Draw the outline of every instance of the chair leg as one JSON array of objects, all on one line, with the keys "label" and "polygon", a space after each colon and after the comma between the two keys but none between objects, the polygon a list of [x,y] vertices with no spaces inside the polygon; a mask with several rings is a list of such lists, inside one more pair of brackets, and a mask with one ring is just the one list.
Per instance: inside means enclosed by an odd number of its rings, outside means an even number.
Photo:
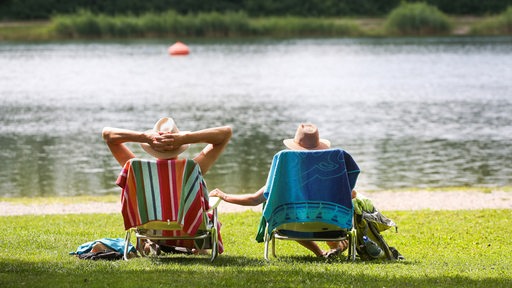
[{"label": "chair leg", "polygon": [[216,258],[218,254],[218,246],[217,231],[215,227],[211,232],[210,238],[212,250],[211,253],[212,254],[211,257],[210,261],[213,262]]},{"label": "chair leg", "polygon": [[124,248],[123,259],[127,261],[129,260],[128,257],[128,246],[130,242],[131,236],[131,231],[129,228],[126,232],[125,239]]},{"label": "chair leg", "polygon": [[265,243],[265,247],[264,256],[266,260],[269,260],[268,254],[269,252],[269,244],[271,244],[272,248],[272,253],[273,257],[277,257],[275,251],[275,237],[273,232],[269,234],[271,235],[270,236],[265,232],[264,241]]},{"label": "chair leg", "polygon": [[357,236],[356,232],[357,233],[355,229],[353,229],[349,232],[348,237],[349,235],[349,250],[347,260],[355,261],[356,255]]},{"label": "chair leg", "polygon": [[276,254],[275,249],[276,251],[275,246],[275,237],[274,233],[271,234],[272,248],[272,253],[273,257],[277,258],[275,257],[277,257]]},{"label": "chair leg", "polygon": [[210,261],[213,262],[218,255],[218,249],[219,249],[218,245],[218,241],[219,241],[217,232],[218,224],[218,219],[217,208],[213,208],[212,224],[213,226],[210,232],[211,233],[210,238],[212,250],[211,253],[212,253]]},{"label": "chair leg", "polygon": [[264,245],[265,243],[264,252],[264,259],[268,261],[269,261],[268,254],[268,248],[269,242],[270,240],[267,231],[268,233],[268,224],[267,224],[265,229],[264,236]]}]

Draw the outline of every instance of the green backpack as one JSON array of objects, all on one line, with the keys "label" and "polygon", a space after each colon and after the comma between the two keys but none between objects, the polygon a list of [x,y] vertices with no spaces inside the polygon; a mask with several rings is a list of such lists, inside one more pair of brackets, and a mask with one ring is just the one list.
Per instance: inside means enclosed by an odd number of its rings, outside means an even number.
[{"label": "green backpack", "polygon": [[[400,254],[396,248],[389,246],[380,233],[393,227],[398,231],[397,225],[391,220],[380,213],[374,206],[370,199],[358,194],[356,198],[353,199],[354,211],[354,224],[357,234],[356,251],[361,260],[385,259],[390,260],[404,260],[405,258]],[[378,245],[378,249],[374,247]]]}]

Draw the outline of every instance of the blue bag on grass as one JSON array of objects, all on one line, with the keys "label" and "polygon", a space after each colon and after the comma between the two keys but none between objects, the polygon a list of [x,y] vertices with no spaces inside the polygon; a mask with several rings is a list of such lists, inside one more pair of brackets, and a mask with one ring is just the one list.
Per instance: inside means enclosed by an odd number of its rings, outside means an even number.
[{"label": "blue bag on grass", "polygon": [[[73,255],[80,255],[91,252],[93,246],[99,242],[100,242],[104,245],[112,250],[122,254],[124,253],[124,248],[125,242],[123,238],[103,238],[97,240],[85,243],[79,246],[75,252],[71,252],[68,254]],[[136,252],[136,250],[134,246],[130,243],[128,243],[128,246],[129,252]]]}]

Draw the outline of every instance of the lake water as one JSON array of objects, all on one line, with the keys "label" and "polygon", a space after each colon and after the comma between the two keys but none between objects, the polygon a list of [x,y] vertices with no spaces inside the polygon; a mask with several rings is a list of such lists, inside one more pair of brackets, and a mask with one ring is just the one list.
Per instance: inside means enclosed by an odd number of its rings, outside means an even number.
[{"label": "lake water", "polygon": [[[154,41],[37,43],[0,43],[0,196],[97,195],[120,192],[114,183],[120,168],[111,156],[100,135],[104,125],[142,130],[150,129],[158,118],[172,115],[182,130],[193,130],[216,125],[231,125],[234,130],[233,138],[225,153],[207,176],[208,188],[220,187],[230,193],[250,193],[263,185],[274,153],[284,148],[281,139],[292,138],[299,122],[312,122],[318,125],[322,136],[351,154],[362,170],[357,186],[359,190],[469,185],[474,186],[512,185],[512,38],[344,39],[274,40],[190,42],[191,55],[183,57],[171,57],[166,53],[170,41]],[[184,154],[188,156],[198,152],[203,145],[197,145]],[[146,156],[137,145],[131,145],[138,155]]]}]

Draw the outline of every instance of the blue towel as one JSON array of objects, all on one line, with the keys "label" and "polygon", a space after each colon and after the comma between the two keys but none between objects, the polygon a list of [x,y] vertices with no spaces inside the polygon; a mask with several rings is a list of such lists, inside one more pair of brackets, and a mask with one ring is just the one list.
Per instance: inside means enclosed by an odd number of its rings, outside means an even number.
[{"label": "blue towel", "polygon": [[[270,231],[283,223],[304,222],[324,222],[333,224],[343,228],[348,229],[352,227],[353,207],[351,199],[351,192],[355,185],[360,171],[358,166],[348,153],[340,149],[330,149],[326,150],[304,151],[283,150],[275,155],[270,169],[264,194],[267,200],[263,213],[264,222],[268,222]],[[257,237],[258,242],[263,239]]]},{"label": "blue towel", "polygon": [[[88,242],[83,244],[79,246],[75,252],[71,252],[68,254],[75,255],[79,255],[90,252],[95,244],[98,242],[100,242],[109,248],[122,254],[124,253],[124,249],[125,241],[123,238],[103,238],[97,240]],[[130,243],[128,243],[128,251],[131,252],[136,252],[136,250],[134,246]]]}]

